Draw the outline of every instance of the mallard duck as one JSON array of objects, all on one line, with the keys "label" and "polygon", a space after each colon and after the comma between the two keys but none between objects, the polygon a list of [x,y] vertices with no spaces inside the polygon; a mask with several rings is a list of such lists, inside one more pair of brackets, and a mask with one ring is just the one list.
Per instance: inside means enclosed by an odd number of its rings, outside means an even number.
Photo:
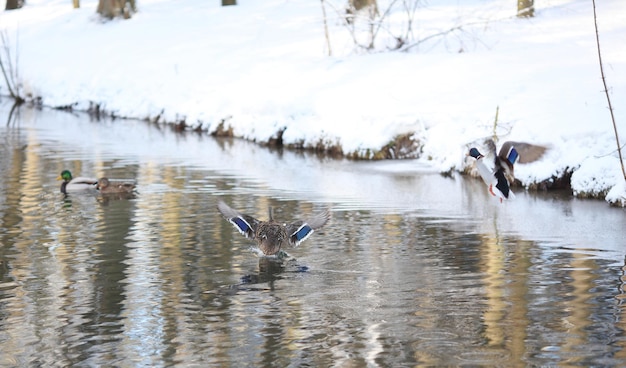
[{"label": "mallard duck", "polygon": [[219,201],[217,207],[220,213],[245,237],[256,241],[259,248],[264,254],[269,256],[277,254],[282,248],[288,244],[295,247],[305,240],[316,230],[321,228],[328,223],[331,217],[331,213],[327,210],[316,215],[305,221],[298,220],[287,224],[283,224],[276,222],[273,218],[271,207],[269,211],[269,221],[261,221],[249,215],[242,214],[230,207],[222,201]]},{"label": "mallard duck", "polygon": [[64,180],[61,184],[60,191],[65,194],[68,192],[72,192],[92,190],[96,190],[97,179],[94,178],[80,177],[73,178],[71,172],[68,170],[63,170],[56,180]]},{"label": "mallard duck", "polygon": [[510,189],[510,183],[514,182],[514,165],[517,163],[528,163],[533,162],[541,158],[546,151],[547,147],[521,142],[508,141],[504,142],[498,154],[496,154],[496,143],[491,139],[487,139],[485,143],[488,153],[488,157],[494,156],[493,164],[488,165],[485,161],[485,156],[481,154],[477,148],[473,147],[469,150],[469,155],[476,159],[476,166],[480,175],[489,188],[489,192],[494,196],[498,197],[501,203],[505,199],[510,199],[515,197],[513,193]]},{"label": "mallard duck", "polygon": [[117,180],[112,183],[108,178],[104,177],[98,180],[96,187],[100,193],[104,194],[115,193],[131,193],[135,188],[136,184],[134,181],[130,181],[126,180],[122,181]]}]

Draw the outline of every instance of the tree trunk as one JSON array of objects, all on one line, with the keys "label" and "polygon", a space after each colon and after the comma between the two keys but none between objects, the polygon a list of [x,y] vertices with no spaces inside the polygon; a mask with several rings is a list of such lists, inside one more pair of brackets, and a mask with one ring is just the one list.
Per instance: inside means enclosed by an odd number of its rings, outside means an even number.
[{"label": "tree trunk", "polygon": [[6,3],[5,10],[12,10],[17,9],[22,7],[24,2],[23,0],[6,0]]},{"label": "tree trunk", "polygon": [[122,16],[126,19],[130,18],[132,13],[136,12],[136,6],[134,0],[99,0],[97,9],[97,13],[103,17],[111,19],[118,16]]},{"label": "tree trunk", "polygon": [[73,0],[73,7],[75,8],[79,8],[80,6],[80,0]]},{"label": "tree trunk", "polygon": [[97,9],[97,13],[103,17],[111,19],[118,15],[121,9],[119,8],[117,0],[99,0]]},{"label": "tree trunk", "polygon": [[517,0],[517,17],[533,17],[534,15],[534,0]]},{"label": "tree trunk", "polygon": [[378,11],[377,4],[377,0],[349,0],[350,6],[357,10],[357,11],[367,7],[372,6],[375,8],[377,13]]},{"label": "tree trunk", "polygon": [[367,9],[369,13],[369,19],[372,20],[379,15],[378,7],[376,0],[348,0],[348,6],[346,10],[347,17],[346,19],[349,24],[353,21],[353,19],[356,15],[356,13],[363,9]]},{"label": "tree trunk", "polygon": [[237,5],[236,2],[236,0],[222,0],[222,6]]}]

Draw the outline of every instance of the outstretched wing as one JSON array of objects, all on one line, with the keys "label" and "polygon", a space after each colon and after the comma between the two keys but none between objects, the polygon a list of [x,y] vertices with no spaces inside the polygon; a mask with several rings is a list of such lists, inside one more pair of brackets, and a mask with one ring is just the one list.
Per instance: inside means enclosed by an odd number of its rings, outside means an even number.
[{"label": "outstretched wing", "polygon": [[[500,149],[499,156],[502,158],[506,158],[511,161],[510,155],[512,150],[520,157],[518,162],[522,164],[526,163],[530,163],[538,160],[544,155],[547,150],[547,147],[523,142],[505,141]],[[513,165],[516,162],[512,162]]]},{"label": "outstretched wing", "polygon": [[259,220],[249,215],[241,214],[227,205],[223,201],[219,201],[217,207],[219,211],[241,234],[250,239],[254,239]]},{"label": "outstretched wing", "polygon": [[289,238],[289,243],[293,246],[298,246],[302,242],[308,238],[314,231],[321,228],[327,224],[331,217],[331,214],[329,210],[325,210],[327,211],[322,212],[311,218],[306,221],[296,221],[292,223],[286,225],[287,231]]},{"label": "outstretched wing", "polygon": [[485,145],[486,151],[485,156],[489,156],[493,158],[495,158],[496,154],[496,145],[495,141],[491,138],[487,138],[484,142],[484,147]]}]

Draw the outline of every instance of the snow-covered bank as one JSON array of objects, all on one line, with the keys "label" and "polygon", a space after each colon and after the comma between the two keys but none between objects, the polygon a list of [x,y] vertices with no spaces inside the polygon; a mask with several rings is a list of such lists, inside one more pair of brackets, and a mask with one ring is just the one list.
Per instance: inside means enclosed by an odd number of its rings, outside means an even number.
[{"label": "snow-covered bank", "polygon": [[[284,145],[341,147],[341,151],[367,157],[403,134],[420,141],[421,159],[441,171],[465,169],[467,144],[494,134],[493,118],[499,106],[497,134],[500,138],[544,144],[551,148],[541,161],[516,167],[516,176],[526,187],[573,170],[571,184],[575,194],[595,196],[608,194],[607,201],[626,197],[613,131],[599,71],[591,2],[569,0],[538,1],[534,19],[516,19],[514,2],[505,0],[439,1],[419,6],[412,33],[414,42],[461,25],[461,30],[432,38],[407,52],[365,53],[354,49],[351,38],[335,11],[327,7],[332,55],[328,57],[320,2],[304,0],[239,1],[237,6],[221,7],[217,1],[189,0],[183,3],[171,0],[145,0],[138,3],[139,11],[132,19],[101,22],[95,14],[96,0],[82,0],[80,10],[63,0],[29,0],[23,9],[0,13],[0,26],[17,52],[20,79],[24,92],[48,106],[70,106],[84,110],[95,104],[117,116],[175,122],[214,132],[219,128],[232,130],[233,135],[263,143],[279,137]],[[626,141],[626,26],[626,2],[609,0],[598,3],[599,31],[606,73],[622,143]],[[405,20],[400,12],[387,20],[376,45],[378,50],[386,49]],[[381,10],[389,2],[379,0]]]}]

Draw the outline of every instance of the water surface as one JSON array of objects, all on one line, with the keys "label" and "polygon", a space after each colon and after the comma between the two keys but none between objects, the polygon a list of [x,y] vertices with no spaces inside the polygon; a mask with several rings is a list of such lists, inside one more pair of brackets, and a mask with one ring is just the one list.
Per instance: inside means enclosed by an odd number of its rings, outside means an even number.
[{"label": "water surface", "polygon": [[[495,365],[626,366],[624,310],[625,213],[600,201],[582,201],[558,194],[517,192],[517,200],[501,205],[490,197],[480,181],[456,176],[444,177],[413,161],[371,163],[329,159],[308,154],[274,151],[241,140],[220,140],[194,133],[176,134],[167,128],[134,121],[93,121],[84,115],[22,109],[19,118],[0,125],[0,366],[386,366]],[[291,257],[281,262],[257,256],[249,242],[221,217],[214,207],[220,198],[241,211],[265,219],[271,205],[277,218],[288,222],[331,207],[333,221],[298,247],[286,249]],[[138,195],[129,199],[90,194],[62,196],[55,178],[65,168],[79,175],[138,179]],[[0,107],[0,121],[5,121],[10,107]]]}]

